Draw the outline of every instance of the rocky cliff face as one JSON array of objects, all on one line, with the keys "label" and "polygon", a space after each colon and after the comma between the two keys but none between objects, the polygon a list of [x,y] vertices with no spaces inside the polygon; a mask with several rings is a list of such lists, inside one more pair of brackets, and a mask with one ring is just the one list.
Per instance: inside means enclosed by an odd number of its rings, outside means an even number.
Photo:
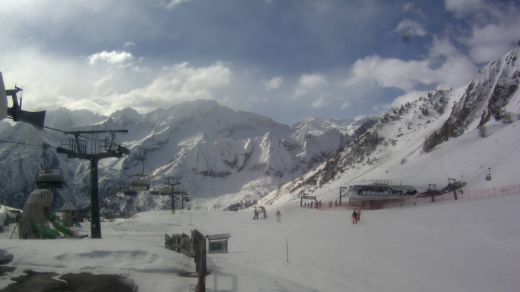
[{"label": "rocky cliff face", "polygon": [[437,145],[448,140],[450,138],[460,136],[468,129],[472,127],[482,127],[490,121],[491,117],[497,121],[509,121],[514,113],[508,111],[506,107],[518,91],[520,80],[520,49],[516,48],[501,58],[491,62],[481,70],[478,76],[473,80],[467,86],[461,99],[454,104],[449,117],[443,125],[437,130],[425,141],[424,148],[425,151],[430,151]]},{"label": "rocky cliff face", "polygon": [[394,151],[398,146],[398,141],[402,140],[401,143],[406,143],[407,136],[432,129],[432,121],[437,120],[443,115],[447,107],[451,91],[439,90],[422,97],[411,103],[404,104],[387,112],[378,118],[364,119],[358,126],[351,139],[336,154],[321,165],[317,169],[290,183],[288,189],[290,193],[302,194],[312,192],[326,184],[339,178],[346,174],[350,174],[364,168],[375,167],[389,156],[389,152]]}]

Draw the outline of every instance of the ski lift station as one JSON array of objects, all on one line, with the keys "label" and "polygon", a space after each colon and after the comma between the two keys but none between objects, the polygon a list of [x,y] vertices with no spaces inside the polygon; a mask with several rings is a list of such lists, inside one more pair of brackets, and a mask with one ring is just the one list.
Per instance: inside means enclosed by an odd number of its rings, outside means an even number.
[{"label": "ski lift station", "polygon": [[399,199],[414,196],[418,193],[417,189],[413,186],[407,185],[393,185],[386,181],[384,182],[376,182],[368,184],[358,184],[352,185],[348,187],[340,187],[340,203],[342,197],[348,197],[349,201],[378,200]]}]

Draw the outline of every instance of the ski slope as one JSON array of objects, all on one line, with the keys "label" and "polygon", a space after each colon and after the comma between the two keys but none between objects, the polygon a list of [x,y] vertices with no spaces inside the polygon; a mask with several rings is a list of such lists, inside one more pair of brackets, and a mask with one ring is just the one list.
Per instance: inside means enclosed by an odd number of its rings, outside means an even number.
[{"label": "ski slope", "polygon": [[[282,207],[282,223],[277,223],[274,217],[275,209],[268,209],[269,218],[265,220],[252,220],[252,210],[233,212],[194,210],[179,211],[174,215],[167,211],[156,211],[136,214],[133,218],[102,223],[103,240],[7,240],[8,232],[0,233],[0,247],[14,254],[14,265],[18,269],[9,276],[20,274],[25,268],[40,271],[109,273],[126,275],[139,286],[139,291],[188,291],[197,279],[189,276],[195,269],[192,259],[164,248],[164,233],[181,233],[196,228],[205,234],[230,233],[229,254],[208,254],[208,268],[210,272],[206,279],[208,291],[402,291],[520,291],[520,224],[520,196],[434,204],[420,207],[400,208],[364,212],[359,225],[351,225],[349,211],[324,211],[291,207]],[[0,289],[11,282],[4,276],[0,281]],[[288,264],[286,250],[286,239],[288,243]]]}]

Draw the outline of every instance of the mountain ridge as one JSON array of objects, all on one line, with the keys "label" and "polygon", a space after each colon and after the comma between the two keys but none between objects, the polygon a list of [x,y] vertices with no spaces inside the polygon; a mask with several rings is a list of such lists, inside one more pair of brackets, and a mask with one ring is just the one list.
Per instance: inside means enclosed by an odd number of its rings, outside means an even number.
[{"label": "mountain ridge", "polygon": [[[206,200],[217,196],[226,195],[236,201],[258,199],[279,185],[306,172],[338,149],[347,138],[337,127],[347,129],[351,123],[334,121],[335,129],[318,123],[312,128],[296,128],[276,122],[270,118],[253,113],[232,110],[213,101],[203,100],[179,104],[168,109],[161,109],[143,115],[130,108],[119,110],[107,117],[86,114],[82,112],[81,116],[69,125],[82,130],[117,129],[129,129],[128,134],[118,135],[118,141],[131,150],[131,154],[120,159],[111,158],[100,161],[99,168],[101,197],[115,196],[129,181],[130,174],[141,173],[143,157],[146,174],[155,182],[160,182],[166,177],[174,176],[179,177],[184,188],[196,199]],[[42,150],[37,147],[23,147],[27,156],[13,155],[14,147],[1,144],[0,160],[6,165],[0,177],[7,177],[16,172],[19,184],[12,188],[7,187],[8,179],[4,180],[5,191],[0,193],[0,199],[14,206],[21,207],[25,197],[32,188],[37,170],[42,168],[41,160]],[[83,161],[69,159],[52,151],[46,154],[53,162],[51,166],[61,168],[68,183],[66,189],[59,192],[62,201],[71,200],[80,205],[88,204],[89,180],[88,165]],[[24,137],[31,137],[30,143],[38,145],[44,142],[54,147],[59,146],[66,137],[56,132],[38,131],[27,124],[7,125],[0,135],[15,141],[27,141]],[[51,112],[50,116],[61,115],[66,122],[77,112],[61,109],[56,113]],[[13,157],[27,162],[23,166],[9,163]],[[53,126],[59,125],[59,119],[55,118]],[[163,202],[162,207],[169,206]]]},{"label": "mountain ridge", "polygon": [[280,204],[296,200],[299,196],[310,193],[326,200],[338,200],[339,187],[376,179],[392,180],[396,183],[414,184],[422,190],[430,183],[445,185],[448,177],[466,181],[470,188],[489,186],[489,181],[482,179],[491,168],[496,172],[493,185],[507,185],[516,183],[515,177],[519,172],[513,165],[520,162],[520,156],[514,145],[520,145],[520,139],[514,139],[519,135],[517,126],[520,115],[520,61],[520,48],[515,48],[500,58],[487,64],[474,79],[465,86],[457,89],[437,90],[394,108],[381,115],[379,120],[367,128],[346,147],[311,172],[283,186],[262,199],[259,203]]}]

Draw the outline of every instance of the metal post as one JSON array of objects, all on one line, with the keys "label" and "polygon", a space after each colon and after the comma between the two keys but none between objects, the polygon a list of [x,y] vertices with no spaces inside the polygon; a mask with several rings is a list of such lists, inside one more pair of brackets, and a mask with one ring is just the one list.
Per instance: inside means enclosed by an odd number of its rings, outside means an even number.
[{"label": "metal post", "polygon": [[175,213],[175,195],[173,191],[173,186],[172,188],[172,192],[171,196],[172,200],[172,213]]},{"label": "metal post", "polygon": [[198,230],[194,229],[192,233],[193,246],[195,250],[195,257],[196,269],[198,276],[198,282],[196,288],[196,292],[206,292],[205,282],[205,278],[207,273],[206,260],[206,238]]},{"label": "metal post", "polygon": [[102,238],[101,233],[100,218],[99,207],[98,184],[98,159],[90,159],[91,175],[91,238]]},{"label": "metal post", "polygon": [[288,254],[289,250],[288,243],[288,238],[286,238],[286,263],[289,263],[289,259]]},{"label": "metal post", "polygon": [[[67,131],[63,134],[73,135],[75,137],[70,140],[70,144],[65,147],[57,147],[57,153],[66,154],[68,158],[76,158],[88,160],[90,161],[91,189],[91,238],[101,238],[101,232],[99,208],[98,179],[98,160],[111,157],[121,157],[130,153],[130,151],[126,148],[120,145],[114,144],[115,133],[127,133],[127,130],[93,130],[91,131]],[[90,143],[90,150],[87,144],[81,144],[80,138],[81,134],[99,134],[102,133],[109,133],[112,137],[108,147],[105,144],[105,152],[100,152],[95,141]]]}]

